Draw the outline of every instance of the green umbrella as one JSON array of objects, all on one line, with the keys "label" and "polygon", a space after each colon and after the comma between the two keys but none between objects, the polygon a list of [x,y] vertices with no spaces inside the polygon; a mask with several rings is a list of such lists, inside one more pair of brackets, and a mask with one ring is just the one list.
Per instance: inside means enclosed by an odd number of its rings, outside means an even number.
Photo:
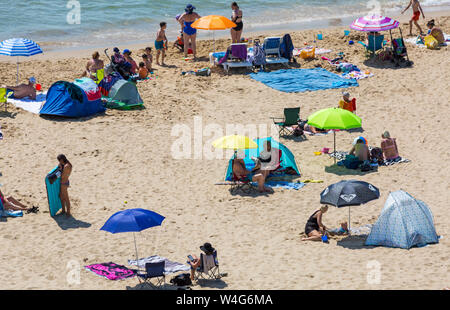
[{"label": "green umbrella", "polygon": [[[314,113],[308,117],[308,124],[314,127],[321,129],[339,129],[344,130],[361,127],[361,118],[349,111],[344,109],[338,108],[329,108],[321,110]],[[334,133],[334,152],[336,152],[336,141],[335,130]],[[336,164],[336,157],[334,157],[335,162]]]}]

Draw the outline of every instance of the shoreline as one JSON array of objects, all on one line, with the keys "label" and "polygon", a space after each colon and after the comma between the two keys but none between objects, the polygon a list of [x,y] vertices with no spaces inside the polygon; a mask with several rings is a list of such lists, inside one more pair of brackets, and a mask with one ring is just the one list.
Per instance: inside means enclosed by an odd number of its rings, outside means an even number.
[{"label": "shoreline", "polygon": [[[254,28],[250,26],[248,30],[243,32],[243,37],[248,38],[260,36],[280,35],[282,33],[310,31],[314,33],[319,33],[326,30],[345,28],[350,30],[349,25],[356,17],[353,16],[340,19],[334,19],[318,20],[280,24],[280,27],[273,28],[273,25],[265,27],[258,26]],[[68,57],[79,56],[80,53],[85,53],[88,57],[92,52],[92,50],[99,50],[100,54],[104,56],[103,50],[107,48],[111,50],[115,46],[120,48],[139,49],[149,45],[153,47],[153,41],[142,40],[140,41],[122,42],[118,44],[108,45],[102,44],[86,45],[74,47],[67,47],[63,45],[57,47],[49,44],[49,42],[39,42],[45,53],[33,56],[33,59],[39,59],[43,60],[56,57],[59,59]],[[431,6],[423,8],[426,14],[426,19],[450,16],[450,6]],[[212,41],[212,32],[208,31],[202,30],[197,38],[197,41]],[[410,20],[410,16],[406,13],[401,15],[399,10],[393,18],[399,21],[401,24],[406,23]],[[214,32],[215,40],[225,39],[230,37],[228,30]],[[9,57],[0,55],[0,62],[16,62],[16,60]],[[19,62],[22,63],[32,59],[22,57]],[[173,42],[175,38],[168,37],[169,42]],[[421,16],[420,22],[424,22]]]}]

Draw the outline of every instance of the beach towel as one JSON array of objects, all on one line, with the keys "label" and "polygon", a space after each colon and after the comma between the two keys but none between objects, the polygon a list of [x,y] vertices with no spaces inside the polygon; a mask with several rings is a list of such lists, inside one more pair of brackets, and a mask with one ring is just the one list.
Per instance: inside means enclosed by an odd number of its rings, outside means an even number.
[{"label": "beach towel", "polygon": [[[315,55],[319,55],[329,53],[333,51],[329,49],[319,48],[315,48]],[[299,56],[301,53],[305,48],[294,48],[293,53],[294,56]]]},{"label": "beach towel", "polygon": [[[423,40],[419,37],[413,38],[415,37],[411,38],[404,39],[404,41],[412,44],[418,47],[425,48],[426,48],[426,45],[425,45]],[[444,34],[445,42],[439,46],[449,46],[450,44],[450,35],[448,34]]]},{"label": "beach towel", "polygon": [[374,74],[369,72],[368,71],[364,72],[358,70],[355,70],[342,74],[342,77],[348,79],[353,79],[358,80],[374,76]]},{"label": "beach towel", "polygon": [[399,158],[391,160],[384,160],[384,161],[383,165],[386,166],[395,165],[393,164],[402,163],[406,163],[410,162],[410,160],[405,158],[399,157]]},{"label": "beach towel", "polygon": [[[298,190],[305,186],[307,184],[303,183],[298,183],[283,181],[269,181],[265,183],[265,187],[266,186],[273,188],[293,189]],[[253,182],[252,185],[257,186],[257,182]]]},{"label": "beach towel", "polygon": [[243,60],[247,60],[247,47],[244,45],[238,44],[240,45],[231,45],[231,54],[234,58],[238,58]]},{"label": "beach towel", "polygon": [[39,114],[39,112],[46,101],[46,92],[42,93],[37,93],[36,98],[36,100],[32,100],[27,97],[22,99],[10,98],[7,99],[7,102],[12,104],[16,107],[25,110],[34,114]]},{"label": "beach towel", "polygon": [[133,277],[137,275],[137,270],[130,269],[124,266],[116,264],[112,262],[106,263],[96,264],[85,266],[86,270],[91,271],[98,275],[106,278],[110,280],[121,280]]},{"label": "beach towel", "polygon": [[134,260],[128,260],[128,264],[131,265],[139,267],[140,269],[144,269],[146,263],[154,263],[158,262],[165,261],[165,263],[164,274],[169,275],[167,274],[176,273],[182,271],[188,271],[190,270],[190,266],[185,265],[181,263],[171,261],[166,258],[158,256],[159,255],[154,255],[149,257],[140,259],[138,261]]},{"label": "beach towel", "polygon": [[315,68],[313,69],[285,69],[269,72],[259,72],[250,74],[251,78],[279,91],[290,93],[295,92],[300,92],[321,90],[328,89],[354,87],[358,86],[358,82],[353,79],[344,79],[338,75],[321,68]]}]

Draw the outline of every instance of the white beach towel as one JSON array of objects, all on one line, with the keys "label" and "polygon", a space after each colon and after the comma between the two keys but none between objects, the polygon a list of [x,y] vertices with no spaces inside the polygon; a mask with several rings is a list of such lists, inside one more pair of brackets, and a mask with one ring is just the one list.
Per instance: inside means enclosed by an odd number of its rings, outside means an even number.
[{"label": "white beach towel", "polygon": [[215,267],[215,260],[213,255],[204,255],[203,258],[203,266],[205,271],[208,271]]},{"label": "white beach towel", "polygon": [[36,96],[36,100],[32,100],[27,97],[28,98],[17,99],[13,98],[9,98],[8,97],[7,102],[13,104],[14,106],[35,114],[39,114],[40,111],[46,100],[46,92],[44,93],[38,93]]},{"label": "white beach towel", "polygon": [[161,257],[157,255],[154,255],[149,257],[140,259],[138,261],[134,260],[128,260],[128,264],[136,266],[137,265],[140,269],[144,269],[146,263],[154,263],[158,262],[165,261],[165,275],[182,271],[189,271],[191,267],[177,262],[173,262],[163,257]]}]

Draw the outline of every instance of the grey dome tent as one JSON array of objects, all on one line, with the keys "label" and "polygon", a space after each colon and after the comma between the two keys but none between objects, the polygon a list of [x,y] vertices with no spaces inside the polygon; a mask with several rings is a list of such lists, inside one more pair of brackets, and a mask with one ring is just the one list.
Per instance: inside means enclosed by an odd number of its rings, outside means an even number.
[{"label": "grey dome tent", "polygon": [[401,190],[389,194],[384,207],[377,221],[372,228],[370,233],[364,245],[371,245],[403,248],[408,249],[414,246],[423,246],[429,243],[438,243],[438,236],[436,233],[432,213],[428,206],[422,201],[416,199],[406,192]]},{"label": "grey dome tent", "polygon": [[107,102],[107,108],[124,109],[129,109],[141,106],[143,105],[143,101],[141,97],[135,84],[129,81],[122,79],[118,79],[114,84],[109,91]]}]

